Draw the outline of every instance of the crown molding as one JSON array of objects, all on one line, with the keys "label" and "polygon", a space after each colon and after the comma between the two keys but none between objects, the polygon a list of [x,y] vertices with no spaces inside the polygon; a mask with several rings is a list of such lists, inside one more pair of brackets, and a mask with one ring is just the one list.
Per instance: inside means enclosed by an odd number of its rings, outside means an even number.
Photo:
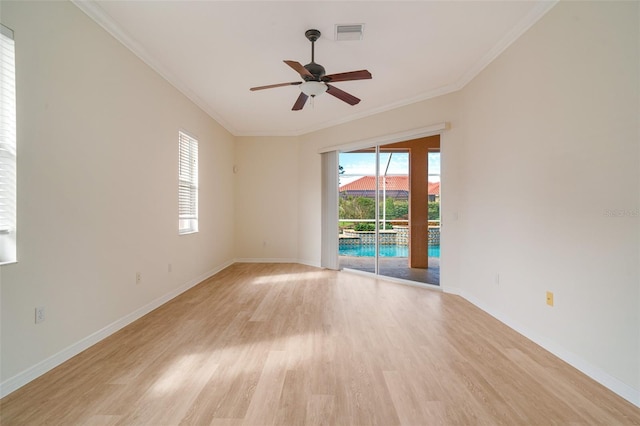
[{"label": "crown molding", "polygon": [[557,4],[559,0],[539,1],[533,9],[520,21],[484,55],[453,83],[389,104],[306,127],[287,132],[242,132],[235,128],[207,103],[203,100],[176,76],[165,68],[134,39],[126,32],[93,0],[71,0],[71,2],[121,43],[223,127],[234,136],[251,137],[284,137],[299,136],[332,127],[431,99],[461,90],[469,83],[523,34],[537,22],[550,10]]}]

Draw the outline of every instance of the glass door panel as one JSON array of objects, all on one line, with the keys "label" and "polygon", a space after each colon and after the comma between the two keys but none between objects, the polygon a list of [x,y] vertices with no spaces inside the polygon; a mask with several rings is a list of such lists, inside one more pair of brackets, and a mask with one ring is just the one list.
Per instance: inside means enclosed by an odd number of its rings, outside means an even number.
[{"label": "glass door panel", "polygon": [[339,242],[339,259],[340,267],[368,272],[377,273],[376,262],[376,246],[377,242],[376,223],[376,180],[377,165],[376,148],[371,149],[340,153],[339,158],[339,220],[338,224]]},{"label": "glass door panel", "polygon": [[431,272],[428,278],[427,282],[433,284],[439,284],[440,237],[440,225],[441,221],[440,214],[440,183],[441,179],[440,170],[440,150],[439,149],[430,149],[428,155],[428,245],[429,267]]},{"label": "glass door panel", "polygon": [[378,200],[380,224],[379,229],[379,244],[378,248],[379,262],[379,274],[404,279],[410,279],[409,273],[409,196],[410,192],[409,181],[409,159],[410,155],[408,149],[391,149],[382,145],[379,156],[380,162],[380,172],[378,190]]}]

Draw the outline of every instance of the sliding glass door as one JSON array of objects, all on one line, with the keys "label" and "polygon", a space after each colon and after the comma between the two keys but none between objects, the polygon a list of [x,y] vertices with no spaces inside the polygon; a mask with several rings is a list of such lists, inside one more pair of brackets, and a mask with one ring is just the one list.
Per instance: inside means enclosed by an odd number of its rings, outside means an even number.
[{"label": "sliding glass door", "polygon": [[340,267],[393,276],[400,274],[402,278],[408,267],[409,217],[409,152],[405,149],[386,149],[380,147],[363,150],[341,153],[339,159],[339,245]]},{"label": "sliding glass door", "polygon": [[[439,244],[439,136],[338,153],[339,166],[338,199],[339,208],[338,241],[339,267],[378,274],[400,279],[439,285],[439,250],[436,258],[434,244]],[[437,171],[434,166],[437,160]]]}]

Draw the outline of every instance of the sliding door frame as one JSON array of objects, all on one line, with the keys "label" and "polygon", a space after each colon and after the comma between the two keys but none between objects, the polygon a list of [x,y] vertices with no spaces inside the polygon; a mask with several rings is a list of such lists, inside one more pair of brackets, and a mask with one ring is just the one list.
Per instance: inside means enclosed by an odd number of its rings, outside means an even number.
[{"label": "sliding door frame", "polygon": [[[338,188],[338,153],[376,147],[376,177],[379,173],[379,158],[380,146],[425,137],[439,135],[450,128],[449,122],[441,122],[428,126],[392,134],[321,148],[317,152],[322,155],[322,231],[321,266],[330,269],[338,269],[338,236],[337,232],[338,226],[338,208],[337,204]],[[379,179],[376,179],[376,207],[375,224],[379,223],[378,194]],[[378,238],[376,237],[375,275],[378,275]],[[328,194],[329,190],[333,192],[333,195]],[[328,251],[333,249],[333,254]]]}]

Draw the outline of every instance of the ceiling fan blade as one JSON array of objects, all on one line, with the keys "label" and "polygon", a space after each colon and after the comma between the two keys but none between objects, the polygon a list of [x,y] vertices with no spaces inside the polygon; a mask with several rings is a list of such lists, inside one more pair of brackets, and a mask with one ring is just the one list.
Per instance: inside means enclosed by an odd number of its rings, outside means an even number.
[{"label": "ceiling fan blade", "polygon": [[289,60],[285,60],[283,61],[301,75],[300,76],[304,78],[305,76],[309,77],[314,78],[313,74],[312,74],[302,65],[298,62]]},{"label": "ceiling fan blade", "polygon": [[335,82],[356,80],[371,79],[372,77],[371,73],[366,70],[361,70],[357,71],[347,72],[334,74],[323,76],[322,80],[326,82]]},{"label": "ceiling fan blade", "polygon": [[294,105],[292,109],[292,111],[294,111],[301,110],[304,106],[308,98],[308,97],[305,93],[301,92]]},{"label": "ceiling fan blade", "polygon": [[292,82],[275,84],[271,85],[262,86],[250,88],[250,91],[253,91],[266,89],[291,85],[299,85],[303,83],[299,81],[295,82]]},{"label": "ceiling fan blade", "polygon": [[337,98],[351,105],[355,105],[362,101],[358,98],[327,83],[328,88],[327,93],[328,93]]}]

